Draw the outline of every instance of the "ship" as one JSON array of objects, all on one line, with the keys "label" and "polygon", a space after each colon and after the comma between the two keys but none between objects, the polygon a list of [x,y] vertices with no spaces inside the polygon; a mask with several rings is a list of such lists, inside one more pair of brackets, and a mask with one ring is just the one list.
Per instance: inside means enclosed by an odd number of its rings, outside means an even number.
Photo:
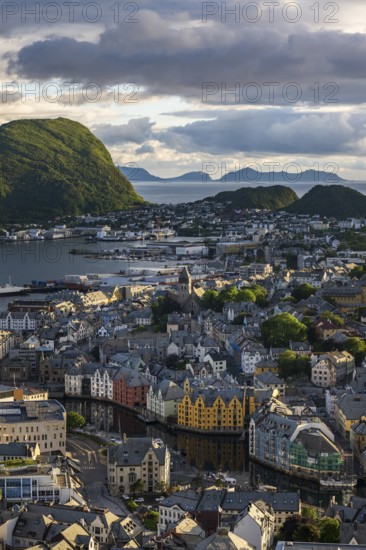
[{"label": "ship", "polygon": [[357,478],[358,477],[354,476],[353,477],[341,479],[335,479],[331,478],[327,479],[320,479],[320,485],[325,488],[331,488],[329,489],[337,488],[341,489],[352,488],[356,486],[357,484]]},{"label": "ship", "polygon": [[0,285],[0,297],[12,296],[22,294],[26,294],[28,291],[27,287],[14,285],[10,283],[7,283],[3,285]]}]

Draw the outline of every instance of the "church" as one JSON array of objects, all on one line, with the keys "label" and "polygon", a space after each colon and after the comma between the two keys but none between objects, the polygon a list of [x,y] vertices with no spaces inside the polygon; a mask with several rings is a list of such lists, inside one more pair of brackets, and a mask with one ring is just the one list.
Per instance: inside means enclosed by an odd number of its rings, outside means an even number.
[{"label": "church", "polygon": [[184,313],[188,313],[194,316],[198,315],[202,308],[201,298],[205,291],[203,288],[195,288],[192,283],[192,278],[186,266],[184,267],[179,276],[176,291],[171,297],[180,304],[181,308]]}]

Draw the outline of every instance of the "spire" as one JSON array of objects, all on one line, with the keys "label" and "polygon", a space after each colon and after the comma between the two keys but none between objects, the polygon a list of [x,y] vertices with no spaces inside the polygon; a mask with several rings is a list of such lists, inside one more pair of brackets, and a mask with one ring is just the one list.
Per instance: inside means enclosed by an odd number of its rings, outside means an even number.
[{"label": "spire", "polygon": [[191,281],[191,276],[186,266],[185,266],[181,272],[178,280],[181,283],[187,283]]}]

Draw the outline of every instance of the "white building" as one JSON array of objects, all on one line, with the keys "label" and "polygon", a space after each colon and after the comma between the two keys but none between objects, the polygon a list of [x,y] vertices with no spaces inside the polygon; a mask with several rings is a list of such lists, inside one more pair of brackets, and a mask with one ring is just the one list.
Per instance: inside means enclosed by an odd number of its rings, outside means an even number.
[{"label": "white building", "polygon": [[38,313],[30,312],[0,312],[0,330],[28,331],[35,331],[40,324],[41,319]]},{"label": "white building", "polygon": [[64,504],[72,499],[81,505],[87,504],[78,491],[72,477],[68,473],[63,471],[58,467],[50,467],[48,464],[47,467],[41,466],[36,470],[32,472],[15,472],[9,475],[0,474],[0,488],[2,492],[2,499],[9,503],[17,503],[21,504],[26,502],[43,501]]},{"label": "white building", "polygon": [[275,518],[273,510],[271,506],[259,499],[258,501],[249,503],[238,517],[233,530],[234,534],[244,539],[257,550],[266,550],[271,548],[275,529]]},{"label": "white building", "polygon": [[90,376],[90,383],[91,397],[102,399],[113,399],[113,378],[117,370],[118,369],[107,368],[96,369],[95,373]]},{"label": "white building", "polygon": [[335,386],[340,380],[353,373],[355,364],[354,357],[346,351],[341,352],[331,352],[317,356],[312,354],[311,361],[312,365],[311,374],[311,381],[317,386],[326,388]]},{"label": "white building", "polygon": [[206,362],[211,365],[213,372],[214,375],[226,372],[227,368],[227,364],[225,356],[221,355],[221,354],[214,351],[212,351],[205,355],[204,360],[205,364]]},{"label": "white building", "polygon": [[216,351],[218,353],[220,352],[220,348],[218,344],[210,337],[206,337],[199,339],[197,343],[196,344],[196,357],[198,357],[200,361],[200,362],[204,362],[204,358],[208,353],[212,351]]},{"label": "white building", "polygon": [[264,348],[257,348],[250,347],[243,349],[241,356],[241,366],[243,371],[246,376],[250,376],[254,374],[256,364],[262,360],[268,358],[268,350]]},{"label": "white building", "polygon": [[177,416],[177,405],[185,395],[185,391],[172,381],[167,380],[163,380],[158,386],[154,388],[151,385],[147,397],[147,410],[154,415],[166,419],[170,416]]},{"label": "white building", "polygon": [[65,395],[70,396],[81,396],[82,394],[84,375],[81,370],[78,369],[76,370],[73,369],[66,373],[65,374]]},{"label": "white building", "polygon": [[15,344],[15,340],[14,335],[10,332],[5,330],[1,330],[0,333],[0,360],[2,360],[9,352],[14,346]]},{"label": "white building", "polygon": [[194,491],[190,489],[185,491],[179,491],[179,493],[170,495],[161,502],[159,504],[159,512],[158,535],[160,535],[166,531],[169,525],[177,523],[187,512],[191,514],[195,511],[200,497],[201,496]]}]

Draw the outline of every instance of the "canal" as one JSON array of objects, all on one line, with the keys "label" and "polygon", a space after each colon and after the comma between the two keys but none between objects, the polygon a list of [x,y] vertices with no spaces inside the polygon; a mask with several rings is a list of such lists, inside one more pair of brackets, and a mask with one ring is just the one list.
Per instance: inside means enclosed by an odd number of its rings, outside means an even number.
[{"label": "canal", "polygon": [[[65,404],[66,410],[78,412],[84,416],[88,424],[92,424],[97,432],[103,435],[107,433],[131,436],[143,436],[148,435],[154,438],[160,438],[173,450],[185,453],[185,458],[190,465],[195,467],[202,472],[227,472],[229,476],[238,479],[238,483],[246,479],[252,487],[259,483],[278,487],[278,491],[298,491],[303,502],[323,507],[327,505],[332,495],[336,497],[337,503],[347,503],[353,491],[325,491],[320,488],[319,484],[310,480],[298,479],[272,470],[249,460],[248,447],[247,441],[240,440],[236,437],[224,436],[207,436],[191,433],[178,431],[171,433],[163,426],[159,424],[147,425],[137,418],[133,412],[112,404],[82,400],[66,399]],[[356,490],[359,495],[363,495],[363,490]]]}]

